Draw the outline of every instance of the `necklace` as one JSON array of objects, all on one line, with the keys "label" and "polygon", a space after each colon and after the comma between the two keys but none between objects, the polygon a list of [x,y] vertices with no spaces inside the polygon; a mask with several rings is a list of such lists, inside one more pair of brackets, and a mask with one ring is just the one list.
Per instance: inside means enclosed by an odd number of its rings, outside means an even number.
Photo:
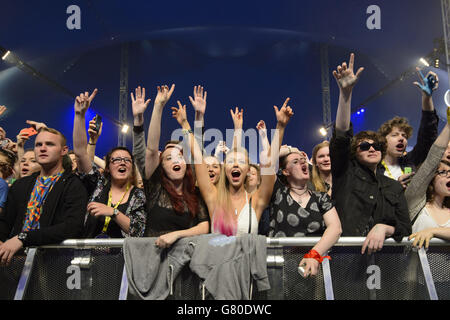
[{"label": "necklace", "polygon": [[[298,189],[299,188],[295,188],[291,187],[291,190],[295,192],[294,193],[298,194],[296,195],[300,197],[302,196],[308,192],[308,188],[306,187],[304,192],[300,193],[299,193],[294,189]],[[299,198],[298,202],[301,206],[302,203],[302,200],[300,199]],[[300,188],[299,190],[301,190]]]}]

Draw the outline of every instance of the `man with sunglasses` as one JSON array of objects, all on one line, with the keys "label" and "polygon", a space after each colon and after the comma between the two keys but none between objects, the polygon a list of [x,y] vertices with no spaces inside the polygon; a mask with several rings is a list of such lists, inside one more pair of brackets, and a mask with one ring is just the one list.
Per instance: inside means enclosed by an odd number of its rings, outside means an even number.
[{"label": "man with sunglasses", "polygon": [[79,178],[72,173],[71,168],[64,168],[63,159],[67,154],[68,150],[65,137],[59,131],[49,128],[42,128],[36,137],[34,150],[37,161],[42,167],[40,171],[16,181],[12,186],[9,191],[4,211],[0,216],[0,264],[8,264],[16,253],[23,247],[58,243],[66,239],[80,237],[82,232],[84,215],[87,202],[87,193]]},{"label": "man with sunglasses", "polygon": [[336,69],[333,73],[340,90],[339,102],[335,127],[330,144],[330,154],[332,166],[332,175],[333,183],[332,196],[342,224],[342,236],[362,236],[367,237],[361,249],[362,254],[368,249],[369,254],[382,249],[385,238],[392,237],[398,241],[411,233],[411,227],[406,200],[400,183],[381,174],[377,170],[386,150],[385,139],[377,133],[372,131],[362,131],[354,136],[350,120],[352,91],[364,68],[360,68],[354,75],[353,68],[355,55],[351,54],[348,67],[345,62]]}]

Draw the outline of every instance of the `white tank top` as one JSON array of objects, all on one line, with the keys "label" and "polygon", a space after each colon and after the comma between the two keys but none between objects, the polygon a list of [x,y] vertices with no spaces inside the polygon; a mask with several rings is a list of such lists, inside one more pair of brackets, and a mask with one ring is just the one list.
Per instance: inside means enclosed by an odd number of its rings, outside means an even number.
[{"label": "white tank top", "polygon": [[[246,203],[242,209],[238,217],[237,224],[237,231],[236,235],[247,234],[249,229],[249,204],[247,192],[246,193]],[[255,211],[252,206],[250,209],[251,219],[251,234],[257,234],[258,232],[258,222]],[[215,230],[214,220],[214,216],[213,215],[212,228],[212,232],[215,233],[219,233],[219,231]],[[236,213],[237,216],[237,210],[235,213]]]}]

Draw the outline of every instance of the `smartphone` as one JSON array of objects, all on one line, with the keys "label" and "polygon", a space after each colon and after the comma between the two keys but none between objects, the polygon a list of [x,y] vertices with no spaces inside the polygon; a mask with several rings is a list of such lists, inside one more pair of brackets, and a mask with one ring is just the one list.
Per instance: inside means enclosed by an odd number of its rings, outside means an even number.
[{"label": "smartphone", "polygon": [[101,126],[102,120],[102,118],[98,113],[95,117],[95,131],[98,132],[99,132]]},{"label": "smartphone", "polygon": [[20,131],[20,135],[21,134],[25,133],[29,135],[27,136],[30,137],[37,134],[37,131],[32,127],[28,128],[25,128]]},{"label": "smartphone", "polygon": [[404,170],[404,174],[410,174],[412,172],[412,168],[410,167],[405,167]]}]

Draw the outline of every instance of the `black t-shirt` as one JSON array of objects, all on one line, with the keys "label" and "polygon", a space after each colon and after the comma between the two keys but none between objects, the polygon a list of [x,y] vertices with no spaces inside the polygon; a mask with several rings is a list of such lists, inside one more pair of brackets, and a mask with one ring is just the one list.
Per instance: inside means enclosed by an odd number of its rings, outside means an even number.
[{"label": "black t-shirt", "polygon": [[173,209],[168,192],[163,187],[158,179],[158,175],[155,170],[155,174],[148,180],[144,180],[144,189],[147,197],[146,210],[148,214],[147,217],[147,224],[145,230],[144,236],[149,237],[156,237],[171,232],[179,230],[185,230],[191,228],[204,221],[209,221],[209,217],[207,209],[198,189],[196,189],[196,194],[198,199],[199,207],[197,214],[193,218],[185,203],[185,209],[183,213],[178,213]]},{"label": "black t-shirt", "polygon": [[305,208],[301,207],[290,195],[290,189],[277,179],[274,188],[270,205],[270,226],[269,237],[292,237],[315,236],[321,236],[324,232],[326,228],[325,223],[323,219],[323,215],[334,207],[333,206],[331,199],[327,193],[309,190],[310,198]]}]

